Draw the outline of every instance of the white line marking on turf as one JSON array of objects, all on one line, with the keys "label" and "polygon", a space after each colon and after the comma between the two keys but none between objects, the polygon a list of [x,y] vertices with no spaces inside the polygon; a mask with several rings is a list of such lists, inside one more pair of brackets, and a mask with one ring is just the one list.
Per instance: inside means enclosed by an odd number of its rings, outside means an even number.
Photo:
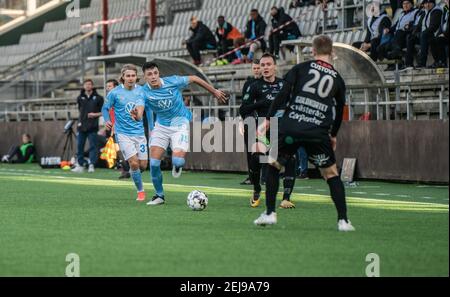
[{"label": "white line marking on turf", "polygon": [[376,196],[389,196],[392,194],[384,193],[375,193]]},{"label": "white line marking on turf", "polygon": [[[355,201],[359,201],[369,203],[374,203],[401,204],[409,205],[438,206],[448,209],[449,205],[448,204],[425,202],[407,201],[403,201],[380,199],[369,198],[353,197],[346,197]],[[176,188],[186,188],[207,189],[211,190],[227,192],[234,191],[239,193],[244,192],[252,193],[254,190],[247,190],[239,188],[210,187],[210,186],[187,185],[173,184],[164,184],[164,186]],[[102,179],[82,177],[66,176],[52,176],[50,177],[44,177],[47,178],[64,179],[69,180],[74,180],[88,182],[90,181],[94,182],[98,182],[105,186],[114,185],[119,184],[115,181]],[[295,195],[302,196],[309,196],[319,198],[329,198],[329,195],[315,194],[303,194],[299,193]],[[42,175],[12,173],[18,176],[39,177],[43,178]],[[4,171],[0,167],[0,175]],[[9,171],[16,171],[18,170],[13,170],[9,169]],[[112,184],[108,184],[109,181]],[[38,171],[36,172],[42,173]]]},{"label": "white line marking on turf", "polygon": [[368,193],[366,192],[350,192],[353,194],[359,194],[364,195]]},{"label": "white line marking on turf", "polygon": [[395,197],[405,198],[409,198],[412,196],[408,195],[398,194],[394,196],[397,196]]}]

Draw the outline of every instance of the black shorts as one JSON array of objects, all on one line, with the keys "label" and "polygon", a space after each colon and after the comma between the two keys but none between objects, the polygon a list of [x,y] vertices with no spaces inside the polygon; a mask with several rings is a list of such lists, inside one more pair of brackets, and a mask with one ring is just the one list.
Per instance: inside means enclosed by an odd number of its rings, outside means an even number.
[{"label": "black shorts", "polygon": [[[277,161],[284,166],[289,159],[294,156],[300,147],[304,147],[307,153],[309,161],[318,168],[328,168],[336,163],[335,155],[332,146],[330,138],[325,139],[319,136],[317,139],[302,140],[285,134],[280,133],[276,144],[278,149]],[[272,145],[271,157],[275,158],[273,149],[275,148]]]}]

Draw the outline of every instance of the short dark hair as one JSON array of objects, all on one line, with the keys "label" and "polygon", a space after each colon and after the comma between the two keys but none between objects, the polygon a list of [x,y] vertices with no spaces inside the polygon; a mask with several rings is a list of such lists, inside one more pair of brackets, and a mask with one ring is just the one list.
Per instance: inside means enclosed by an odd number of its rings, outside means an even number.
[{"label": "short dark hair", "polygon": [[226,18],[222,15],[218,16],[218,19],[224,19]]},{"label": "short dark hair", "polygon": [[252,64],[260,65],[258,64],[260,64],[260,60],[258,59],[253,59]]},{"label": "short dark hair", "polygon": [[263,58],[272,58],[274,62],[275,66],[277,64],[276,59],[274,55],[270,53],[265,53],[261,56],[260,60]]},{"label": "short dark hair", "polygon": [[258,9],[254,8],[250,10],[252,11],[250,12],[255,12],[259,14],[259,13]]},{"label": "short dark hair", "polygon": [[83,85],[88,82],[92,83],[94,86],[94,83],[92,79],[86,79],[83,81]]},{"label": "short dark hair", "polygon": [[312,47],[317,51],[315,52],[319,55],[330,55],[332,54],[333,42],[331,38],[325,35],[319,35],[314,38],[312,42]]},{"label": "short dark hair", "polygon": [[118,86],[119,84],[119,82],[115,79],[110,79],[106,81],[106,84],[111,83],[113,83],[114,86]]},{"label": "short dark hair", "polygon": [[159,69],[158,65],[156,63],[152,62],[145,62],[142,67],[142,71],[145,73],[146,70],[155,68]]}]

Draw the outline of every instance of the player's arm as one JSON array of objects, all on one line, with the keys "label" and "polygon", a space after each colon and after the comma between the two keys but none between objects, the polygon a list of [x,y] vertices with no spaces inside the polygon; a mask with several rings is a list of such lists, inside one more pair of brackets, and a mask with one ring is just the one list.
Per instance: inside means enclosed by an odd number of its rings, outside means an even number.
[{"label": "player's arm", "polygon": [[105,122],[105,126],[107,130],[111,130],[113,126],[110,116],[109,111],[114,105],[115,97],[112,91],[107,96],[105,101],[102,107],[101,112]]},{"label": "player's arm", "polygon": [[341,78],[341,81],[338,87],[338,91],[336,96],[335,97],[336,103],[335,110],[336,112],[335,117],[330,133],[331,140],[334,151],[336,148],[337,139],[336,138],[342,122],[343,118],[343,110],[344,112],[346,90],[345,83],[344,83]]},{"label": "player's arm", "polygon": [[227,103],[227,96],[223,91],[216,89],[205,81],[197,76],[193,75],[194,76],[188,76],[189,82],[190,83],[194,83],[200,86],[206,90],[210,93],[218,100],[223,103]]},{"label": "player's arm", "polygon": [[137,96],[136,101],[136,105],[134,109],[130,111],[130,114],[132,118],[136,121],[140,121],[144,118],[143,117],[145,110],[146,103],[145,102],[144,95],[141,91]]},{"label": "player's arm", "polygon": [[143,118],[144,113],[145,109],[145,106],[143,105],[138,105],[132,110],[130,112],[131,117],[136,121],[141,121]]}]

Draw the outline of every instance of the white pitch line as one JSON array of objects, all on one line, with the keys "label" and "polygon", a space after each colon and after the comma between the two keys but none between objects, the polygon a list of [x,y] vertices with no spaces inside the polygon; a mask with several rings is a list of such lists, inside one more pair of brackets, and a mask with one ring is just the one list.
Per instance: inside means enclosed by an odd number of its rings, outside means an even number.
[{"label": "white pitch line", "polygon": [[353,194],[359,194],[364,195],[368,193],[366,192],[350,192]]},{"label": "white pitch line", "polygon": [[385,193],[375,193],[376,196],[391,196],[391,194]]},{"label": "white pitch line", "polygon": [[412,196],[408,195],[397,194],[398,195],[394,195],[397,197],[404,198],[409,198]]},{"label": "white pitch line", "polygon": [[[442,206],[447,207],[449,205],[440,203],[420,202],[400,201],[396,200],[376,199],[371,198],[351,197],[346,197],[348,198],[357,201],[388,203],[390,204],[394,203],[407,205],[413,203],[416,205]],[[208,189],[218,191],[231,192],[229,191],[244,192],[253,193],[253,190],[248,190],[237,188],[214,187],[208,186],[189,185],[171,184],[164,184],[164,186],[176,188],[184,188],[188,187],[200,189]],[[103,179],[82,177],[68,176],[52,176],[47,178],[64,179],[71,180],[88,181],[86,182],[93,181],[101,182],[105,183],[105,181],[116,182],[112,180],[107,180]],[[297,195],[302,196],[308,195],[308,196],[320,198],[327,198],[329,197],[321,194],[306,194],[296,193]],[[14,175],[17,175],[42,178],[42,175],[24,174],[15,173]],[[4,170],[0,169],[0,175]],[[107,186],[107,184],[104,185]]]}]

